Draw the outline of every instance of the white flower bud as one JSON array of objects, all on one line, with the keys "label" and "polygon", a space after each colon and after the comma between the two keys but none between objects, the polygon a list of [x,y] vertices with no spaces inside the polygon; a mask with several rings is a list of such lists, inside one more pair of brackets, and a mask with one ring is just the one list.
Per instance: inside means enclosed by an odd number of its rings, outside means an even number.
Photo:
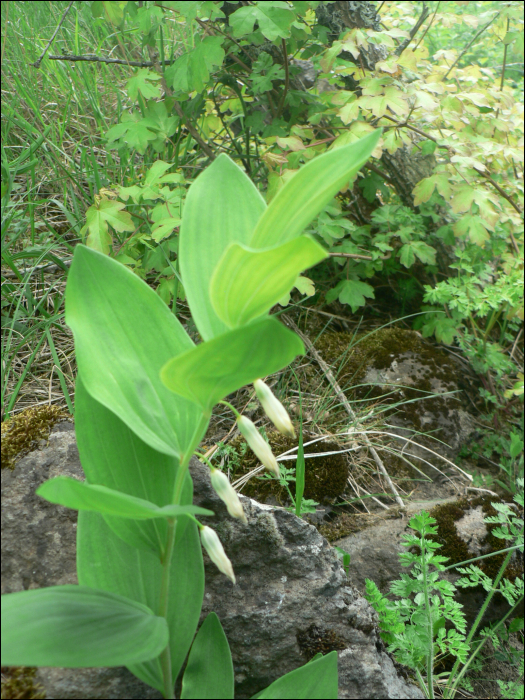
[{"label": "white flower bud", "polygon": [[237,418],[238,427],[251,449],[259,459],[266,469],[272,472],[280,479],[280,473],[278,464],[269,446],[263,438],[252,421],[242,415]]},{"label": "white flower bud", "polygon": [[229,513],[232,517],[241,519],[246,524],[248,523],[241,503],[237,493],[230,483],[227,476],[221,471],[217,469],[211,469],[211,483],[217,494],[225,504]]},{"label": "white flower bud", "polygon": [[220,571],[230,578],[235,585],[236,582],[231,562],[225,553],[222,545],[216,532],[211,528],[207,526],[203,526],[200,530],[201,539],[202,543],[211,559]]},{"label": "white flower bud", "polygon": [[295,438],[294,428],[290,418],[286,410],[280,401],[276,397],[271,390],[261,379],[257,379],[254,383],[254,387],[258,398],[266,414],[275,426],[281,433],[289,436]]}]

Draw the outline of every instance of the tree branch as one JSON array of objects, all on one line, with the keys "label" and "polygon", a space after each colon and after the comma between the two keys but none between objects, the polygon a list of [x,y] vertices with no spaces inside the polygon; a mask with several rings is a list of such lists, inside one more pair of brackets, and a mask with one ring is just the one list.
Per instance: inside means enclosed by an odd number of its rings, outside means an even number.
[{"label": "tree branch", "polygon": [[52,36],[47,45],[43,51],[41,55],[32,65],[38,69],[44,57],[55,37],[63,23],[73,4],[73,0],[71,0],[62,17]]}]

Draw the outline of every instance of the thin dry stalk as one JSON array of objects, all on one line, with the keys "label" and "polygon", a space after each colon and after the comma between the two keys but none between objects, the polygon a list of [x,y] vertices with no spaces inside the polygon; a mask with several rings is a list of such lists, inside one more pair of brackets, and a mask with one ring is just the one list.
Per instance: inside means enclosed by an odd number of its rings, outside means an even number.
[{"label": "thin dry stalk", "polygon": [[[348,414],[358,427],[360,422],[326,362],[322,358],[311,342],[300,330],[291,318],[283,314],[282,318],[301,338],[308,349],[318,363],[342,404]],[[362,433],[366,444],[378,468],[383,475],[397,502],[400,506],[404,508],[404,504],[383,463],[364,431]]]}]

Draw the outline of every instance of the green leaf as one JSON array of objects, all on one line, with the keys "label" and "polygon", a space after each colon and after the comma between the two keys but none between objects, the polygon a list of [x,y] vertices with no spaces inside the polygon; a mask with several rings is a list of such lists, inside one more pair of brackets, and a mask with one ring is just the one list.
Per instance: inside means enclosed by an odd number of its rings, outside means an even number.
[{"label": "green leaf", "polygon": [[98,252],[81,245],[76,245],[66,289],[66,321],[74,333],[77,364],[86,390],[98,401],[115,413],[144,441],[156,450],[177,457],[185,451],[192,438],[200,412],[193,404],[174,395],[160,382],[160,368],[170,359],[194,346],[179,322],[156,293],[125,266]]},{"label": "green leaf", "polygon": [[213,66],[221,66],[225,53],[221,46],[224,39],[220,36],[207,36],[202,40],[196,35],[195,48],[178,59],[166,71],[166,79],[176,92],[189,92],[195,90],[200,93],[208,83]]},{"label": "green leaf", "polygon": [[137,101],[139,91],[145,99],[161,98],[160,87],[148,81],[157,81],[161,79],[161,76],[147,68],[138,68],[132,78],[129,79],[127,85],[127,92],[133,103]]},{"label": "green leaf", "polygon": [[265,248],[284,243],[299,236],[305,228],[322,210],[345,184],[356,174],[369,158],[381,135],[381,128],[352,144],[329,151],[305,164],[277,193],[261,217],[251,239],[248,244],[255,248]]},{"label": "green leaf", "polygon": [[168,110],[166,106],[165,102],[157,102],[151,99],[147,104],[145,115],[150,121],[155,123],[157,128],[157,137],[161,137],[165,141],[174,134],[179,123],[179,118],[176,116],[169,116]]},{"label": "green leaf", "polygon": [[415,257],[412,244],[406,244],[401,247],[399,255],[400,262],[407,268],[411,267],[415,261]]},{"label": "green leaf", "polygon": [[293,13],[285,2],[267,2],[252,6],[239,7],[229,18],[229,23],[233,31],[234,36],[238,38],[253,32],[255,22],[257,22],[260,30],[265,37],[271,41],[273,41],[277,38],[287,39],[290,35],[290,26],[295,19],[295,13]]},{"label": "green leaf", "polygon": [[372,113],[375,117],[381,117],[391,111],[398,115],[406,115],[409,111],[409,106],[405,99],[404,93],[395,87],[391,86],[384,89],[384,94],[379,96],[368,96],[364,95],[358,99],[359,106],[363,108],[370,109]]},{"label": "green leaf", "polygon": [[256,250],[234,243],[228,247],[218,264],[212,276],[210,284],[210,295],[215,312],[228,327],[233,328],[244,325],[268,311],[292,288],[300,272],[316,264],[327,257],[326,251],[310,236],[302,236],[277,247],[266,250]]},{"label": "green leaf", "polygon": [[[155,128],[157,124],[148,119],[141,119],[138,121],[132,120],[128,121],[124,121],[111,128],[106,135],[110,148],[115,148],[120,147],[123,143],[132,149],[136,149],[139,153],[143,154],[151,141],[154,141],[158,135],[147,127]],[[121,143],[114,145],[110,142],[118,141]]]},{"label": "green leaf", "polygon": [[477,215],[467,214],[454,223],[453,228],[454,232],[458,237],[461,236],[468,235],[471,242],[483,248],[485,244],[491,238],[484,224],[484,221]]},{"label": "green leaf", "polygon": [[[145,500],[161,508],[172,503],[175,480],[179,465],[177,458],[157,452],[142,441],[113,413],[88,394],[78,374],[75,389],[75,426],[78,448],[83,469],[89,483],[96,484]],[[104,520],[115,534],[131,546],[155,554],[159,560],[163,555],[167,534],[167,521],[163,519],[136,520],[104,514]],[[191,478],[187,475],[180,505],[190,505],[192,485]],[[177,523],[177,538],[187,525],[187,517]],[[121,593],[130,597],[126,591]]]},{"label": "green leaf", "polygon": [[264,318],[241,328],[230,331],[207,342],[203,343],[171,360],[162,368],[161,379],[170,390],[200,405],[203,411],[210,411],[217,402],[237,389],[262,377],[272,374],[286,366],[299,354],[304,354],[304,346],[298,337],[273,318]]},{"label": "green leaf", "polygon": [[279,678],[264,690],[253,697],[261,700],[280,699],[291,699],[328,700],[338,698],[338,692],[337,651],[333,651],[328,654],[301,667]]},{"label": "green leaf", "polygon": [[212,164],[202,172],[189,189],[185,202],[179,237],[180,241],[179,256],[181,275],[194,321],[203,339],[208,340],[227,331],[228,327],[216,314],[209,295],[210,280],[219,260],[230,243],[249,245],[256,224],[266,207],[263,198],[247,175],[225,154],[220,154]]},{"label": "green leaf", "polygon": [[358,280],[341,280],[334,288],[327,293],[326,299],[329,304],[337,298],[341,303],[350,305],[354,314],[359,307],[366,305],[366,301],[365,297],[374,298],[374,289],[368,284]]},{"label": "green leaf", "polygon": [[103,198],[89,207],[86,213],[86,218],[87,222],[81,232],[83,236],[88,233],[86,244],[91,248],[108,255],[110,251],[110,247],[112,240],[111,236],[108,232],[108,223],[118,232],[130,231],[134,231],[135,227],[129,213],[121,210],[127,205]]},{"label": "green leaf", "polygon": [[414,264],[416,256],[422,263],[433,265],[435,264],[435,249],[421,241],[412,241],[402,246],[399,254],[400,262],[407,268],[411,267]]},{"label": "green leaf", "polygon": [[181,700],[212,698],[217,699],[230,699],[234,697],[234,676],[232,658],[227,639],[219,619],[215,612],[210,612],[204,621],[196,637],[191,649],[182,682]]},{"label": "green leaf", "polygon": [[[87,511],[80,511],[78,517],[77,544],[77,569],[80,584],[110,591],[144,604],[153,610],[159,610],[163,573],[161,559],[165,551],[168,532],[167,521],[163,519],[139,520],[109,516]],[[77,377],[75,396],[75,429],[81,462],[89,482],[101,484],[148,500],[161,507],[172,501],[178,466],[177,458],[157,452],[143,442],[113,413],[92,398]],[[204,573],[200,540],[196,524],[185,517],[177,521],[169,581],[167,618],[170,632],[170,644],[173,684],[176,679],[192,643],[199,619],[204,591]],[[158,658],[129,666],[131,671],[145,682],[163,692],[162,670]],[[193,500],[192,478],[186,474],[180,500],[180,505],[191,505]]]},{"label": "green leaf", "polygon": [[305,481],[305,465],[303,441],[302,416],[302,404],[301,407],[301,417],[296,465],[296,492],[295,496],[296,504],[296,509],[295,513],[299,518],[301,514],[301,503],[303,498]]},{"label": "green leaf", "polygon": [[42,484],[36,491],[38,495],[53,503],[77,510],[87,510],[125,518],[144,519],[174,517],[190,513],[197,515],[213,515],[212,511],[192,505],[167,505],[161,508],[144,499],[135,497],[100,485],[84,483],[68,476],[58,476]]},{"label": "green leaf", "polygon": [[169,639],[166,619],[157,616],[146,606],[116,594],[86,586],[65,585],[25,591],[2,596],[1,603],[2,648],[1,655],[1,665],[32,666],[54,666],[68,668],[80,668],[106,666],[116,666],[143,661],[157,657],[167,645]]}]

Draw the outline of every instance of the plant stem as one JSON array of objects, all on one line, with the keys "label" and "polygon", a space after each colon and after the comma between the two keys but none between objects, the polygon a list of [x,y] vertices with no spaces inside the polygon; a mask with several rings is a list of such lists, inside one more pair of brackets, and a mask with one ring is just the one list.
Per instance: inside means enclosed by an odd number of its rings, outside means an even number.
[{"label": "plant stem", "polygon": [[428,622],[428,635],[430,640],[427,661],[427,674],[428,698],[434,698],[433,679],[434,650],[433,637],[433,627],[431,607],[428,593],[427,566],[427,557],[425,537],[422,534],[420,544],[422,555],[423,567],[422,565],[423,583],[425,606],[427,612]]},{"label": "plant stem", "polygon": [[[159,617],[167,618],[169,593],[170,573],[171,563],[175,540],[177,519],[168,519],[168,529],[166,547],[162,561],[162,571],[160,595],[158,613]],[[195,451],[208,424],[210,417],[210,413],[203,413],[195,430],[189,445],[185,453],[181,455],[179,466],[176,476],[172,501],[176,505],[180,504],[182,488],[190,460]],[[163,677],[163,696],[169,700],[175,697],[172,679],[170,642],[160,655],[160,660]]]},{"label": "plant stem", "polygon": [[[504,561],[501,566],[497,576],[490,591],[475,620],[464,643],[470,646],[471,642],[478,627],[492,598],[498,587],[500,581],[503,576],[509,562],[512,556],[512,551],[508,551]],[[481,646],[476,651],[465,665],[458,677],[448,689],[444,693],[445,698],[451,697],[460,679],[464,674],[474,655],[477,654]],[[453,679],[461,660],[457,658],[450,674],[449,679]],[[449,696],[449,689],[451,694]]]},{"label": "plant stem", "polygon": [[[465,664],[455,680],[452,686],[446,689],[443,695],[443,698],[447,698],[452,697],[460,681],[468,669],[468,668],[481,649],[490,638],[488,635],[478,646]],[[514,611],[523,600],[523,596],[521,596],[515,604],[497,624],[492,630],[494,633],[498,630],[500,626],[504,624],[507,619]]]}]

